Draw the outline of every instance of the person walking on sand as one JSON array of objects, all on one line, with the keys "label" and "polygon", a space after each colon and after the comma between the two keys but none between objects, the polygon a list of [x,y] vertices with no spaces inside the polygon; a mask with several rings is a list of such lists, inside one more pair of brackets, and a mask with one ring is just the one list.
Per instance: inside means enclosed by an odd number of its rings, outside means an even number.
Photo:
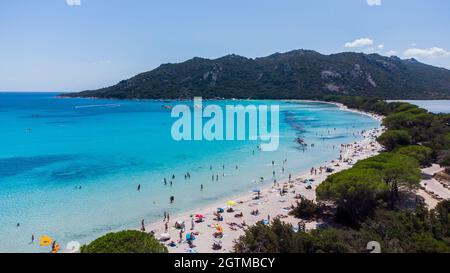
[{"label": "person walking on sand", "polygon": [[144,219],[142,219],[141,222],[141,231],[144,232],[145,232],[145,226]]},{"label": "person walking on sand", "polygon": [[167,214],[167,222],[171,221],[170,220],[170,216],[168,212]]},{"label": "person walking on sand", "polygon": [[164,220],[162,221],[166,221],[167,217],[167,212],[164,212]]},{"label": "person walking on sand", "polygon": [[168,222],[166,222],[165,225],[165,233],[169,232],[168,231]]},{"label": "person walking on sand", "polygon": [[195,225],[194,220],[195,219],[191,218],[191,230],[194,230]]}]

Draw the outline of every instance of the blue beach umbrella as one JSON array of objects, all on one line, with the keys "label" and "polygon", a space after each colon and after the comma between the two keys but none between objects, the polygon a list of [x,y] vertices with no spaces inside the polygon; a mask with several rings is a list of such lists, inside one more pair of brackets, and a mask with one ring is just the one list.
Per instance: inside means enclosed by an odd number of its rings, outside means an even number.
[{"label": "blue beach umbrella", "polygon": [[189,240],[187,241],[191,240],[192,240],[192,241],[196,239],[194,235],[191,236],[191,233],[187,233],[186,236],[186,240]]}]

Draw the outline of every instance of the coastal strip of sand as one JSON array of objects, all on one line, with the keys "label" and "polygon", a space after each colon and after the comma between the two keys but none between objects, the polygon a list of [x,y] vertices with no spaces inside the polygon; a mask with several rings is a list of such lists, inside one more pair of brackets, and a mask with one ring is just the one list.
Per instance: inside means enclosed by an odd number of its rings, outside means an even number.
[{"label": "coastal strip of sand", "polygon": [[[171,253],[224,253],[233,251],[234,241],[244,234],[245,229],[261,221],[269,222],[276,217],[298,228],[300,220],[289,215],[292,205],[296,205],[299,195],[311,200],[316,200],[316,189],[329,175],[352,167],[356,162],[379,154],[382,150],[381,145],[375,139],[384,132],[384,128],[380,127],[362,132],[363,140],[356,142],[342,145],[339,159],[324,162],[322,166],[312,166],[311,171],[292,177],[290,181],[286,180],[259,189],[259,194],[257,191],[239,196],[230,198],[230,202],[221,202],[177,215],[170,215],[170,220],[164,219],[146,226],[144,231],[152,233],[166,245]],[[344,110],[351,111],[370,116],[380,121],[384,117],[346,108],[344,105],[336,104]],[[311,221],[304,222],[306,230],[311,230],[324,223]],[[218,210],[225,210],[218,215]],[[195,240],[187,240],[187,238],[195,238]]]}]

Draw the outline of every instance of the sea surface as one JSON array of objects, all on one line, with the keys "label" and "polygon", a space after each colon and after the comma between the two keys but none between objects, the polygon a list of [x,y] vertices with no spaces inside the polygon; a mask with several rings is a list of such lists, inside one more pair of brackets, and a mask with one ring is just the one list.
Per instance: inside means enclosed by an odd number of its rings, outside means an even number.
[{"label": "sea surface", "polygon": [[[0,252],[49,252],[48,248],[39,247],[37,242],[42,235],[51,236],[63,249],[70,240],[86,243],[108,232],[139,227],[141,219],[145,219],[146,224],[162,219],[163,212],[168,211],[173,215],[218,202],[226,202],[230,197],[247,193],[258,187],[273,183],[273,170],[277,171],[274,179],[281,180],[287,178],[289,173],[297,175],[325,162],[338,157],[340,144],[361,140],[360,131],[377,127],[379,122],[367,116],[342,110],[331,104],[312,102],[262,101],[208,101],[203,104],[240,105],[280,105],[280,148],[273,152],[261,152],[256,147],[262,143],[255,141],[174,141],[171,136],[171,128],[174,121],[168,108],[182,102],[191,106],[192,102],[132,101],[85,99],[59,99],[56,93],[0,93]],[[309,146],[303,147],[294,140],[301,137]],[[169,196],[175,196],[175,204],[169,204]],[[211,176],[219,174],[219,181],[212,181]],[[191,179],[184,179],[185,172],[190,172]],[[35,243],[30,244],[32,233],[36,239]],[[260,177],[264,177],[264,183],[259,182]],[[172,186],[168,184],[174,175]],[[167,186],[163,182],[164,177],[168,182]],[[205,190],[199,191],[202,183]],[[136,191],[139,184],[142,190]]]},{"label": "sea surface", "polygon": [[450,100],[401,100],[409,103],[414,104],[431,112],[436,113],[450,113]]}]

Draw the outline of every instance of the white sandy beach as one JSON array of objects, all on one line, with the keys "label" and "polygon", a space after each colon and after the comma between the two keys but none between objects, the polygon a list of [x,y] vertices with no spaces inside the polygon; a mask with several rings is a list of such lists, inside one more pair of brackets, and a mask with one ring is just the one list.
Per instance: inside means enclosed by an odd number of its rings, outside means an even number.
[{"label": "white sandy beach", "polygon": [[[315,190],[319,184],[323,182],[330,173],[325,172],[326,167],[332,167],[334,173],[351,168],[353,164],[360,160],[368,158],[378,154],[382,149],[381,145],[376,142],[376,138],[383,133],[383,128],[376,128],[363,133],[364,139],[341,147],[342,160],[336,159],[330,162],[324,162],[322,166],[310,166],[317,169],[317,174],[305,173],[293,177],[291,181],[282,181],[270,187],[261,188],[260,198],[256,201],[257,193],[247,194],[229,199],[237,203],[231,207],[235,210],[230,213],[226,212],[228,205],[224,202],[212,205],[178,215],[170,215],[170,221],[166,222],[162,219],[145,227],[146,232],[153,232],[156,238],[166,238],[165,243],[168,247],[169,252],[176,253],[196,252],[203,253],[217,253],[233,251],[234,241],[244,234],[246,228],[258,222],[277,217],[297,228],[300,219],[288,215],[291,206],[296,204],[298,194],[312,200],[316,198]],[[383,117],[350,109],[338,104],[343,110],[361,113],[381,121]],[[194,247],[189,247],[186,240],[186,234],[193,233],[195,237],[193,243]],[[222,215],[223,221],[215,221],[217,208],[222,208],[226,210]],[[175,222],[184,222],[185,228],[180,241],[180,229],[175,228]],[[307,230],[314,229],[319,223],[313,221],[304,223]],[[194,221],[194,227],[191,226],[196,214],[204,216],[203,221],[198,223]],[[223,231],[223,238],[217,238],[213,236],[217,231],[218,225]],[[213,250],[212,246],[216,242],[223,247],[219,250]],[[280,191],[283,186],[288,187],[288,192],[281,196]],[[312,179],[311,188],[307,189],[308,184],[303,181]],[[254,210],[260,211],[258,215],[251,215]],[[241,213],[243,217],[235,217]],[[323,166],[323,171],[318,170]],[[167,244],[172,243],[172,247]]]}]

